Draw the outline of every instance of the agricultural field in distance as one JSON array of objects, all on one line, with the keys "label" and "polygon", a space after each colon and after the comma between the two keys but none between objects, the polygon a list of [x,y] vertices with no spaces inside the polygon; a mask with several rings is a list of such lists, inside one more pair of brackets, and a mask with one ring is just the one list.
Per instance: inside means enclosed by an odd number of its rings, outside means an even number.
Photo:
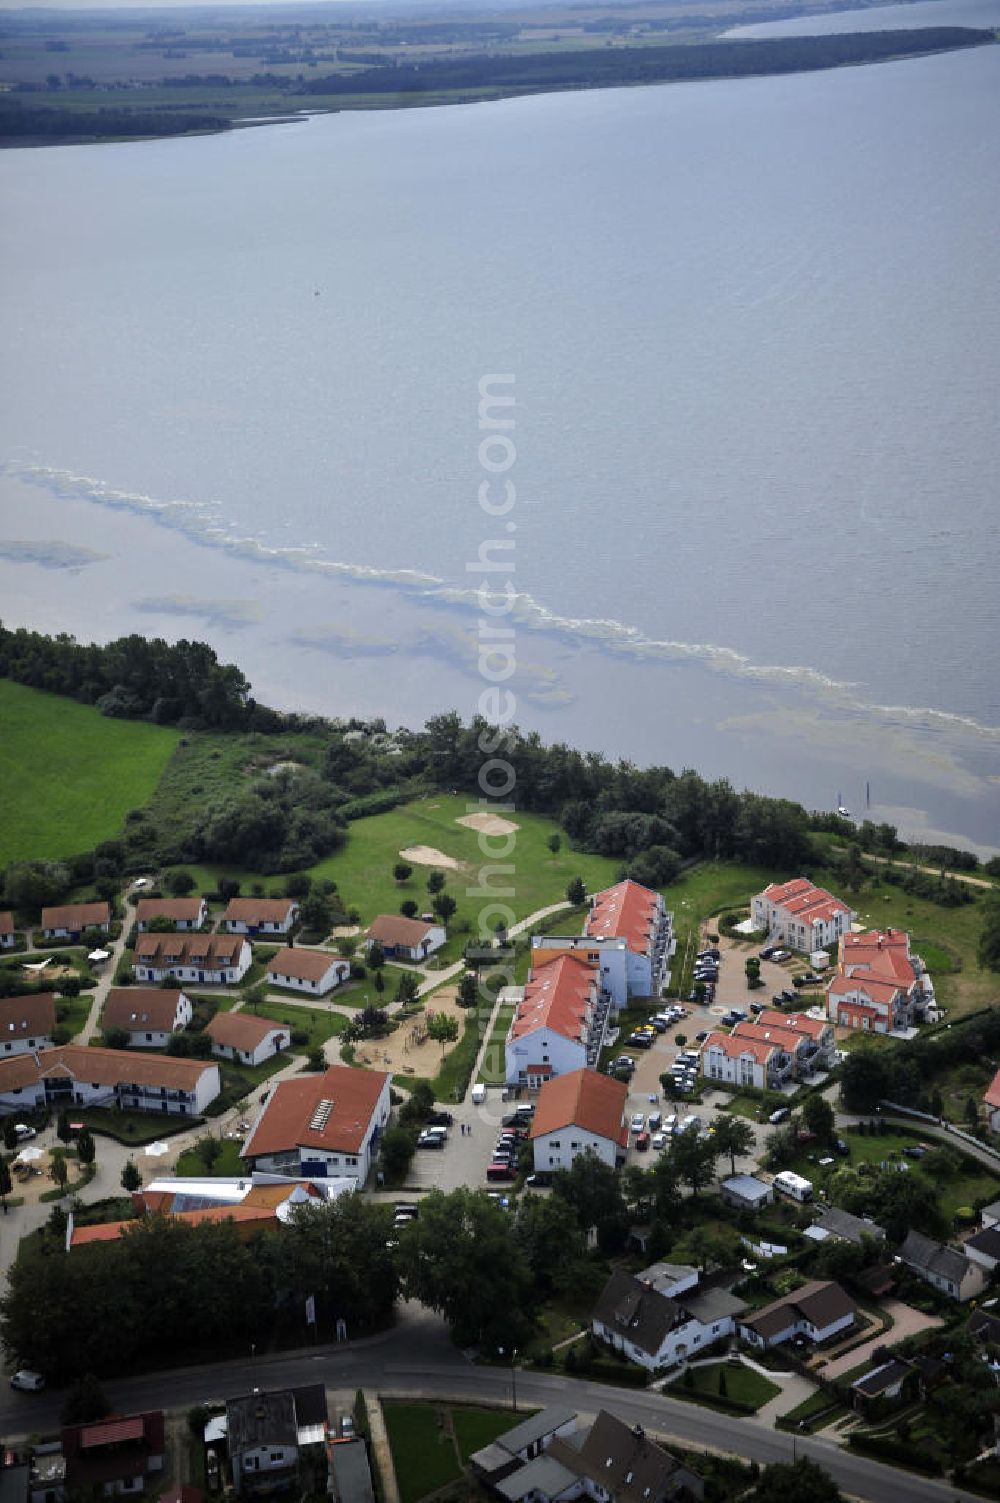
[{"label": "agricultural field in distance", "polygon": [[87,851],[100,841],[118,836],[128,810],[143,806],[155,790],[181,735],[174,729],[105,717],[93,708],[5,680],[0,680],[0,867],[14,860],[61,857]]}]

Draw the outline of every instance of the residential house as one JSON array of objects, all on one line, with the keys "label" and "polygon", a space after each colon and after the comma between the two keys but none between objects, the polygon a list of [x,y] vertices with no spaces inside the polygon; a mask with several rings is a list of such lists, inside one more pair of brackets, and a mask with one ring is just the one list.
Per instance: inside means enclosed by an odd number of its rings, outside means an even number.
[{"label": "residential house", "polygon": [[577,1430],[573,1411],[551,1408],[518,1426],[469,1458],[473,1475],[507,1503],[552,1503],[564,1499],[590,1498],[605,1503],[671,1503],[675,1500],[700,1500],[703,1496],[703,1480],[645,1434],[641,1426],[631,1427],[605,1410],[599,1410],[591,1426]]},{"label": "residential house", "polygon": [[0,999],[0,1059],[52,1047],[52,1036],[57,1023],[55,994],[51,993],[34,993]]},{"label": "residential house", "polygon": [[899,929],[844,934],[839,942],[837,970],[827,985],[828,1018],[840,1026],[882,1033],[905,1029],[925,1019],[928,1008],[934,1004],[933,986],[921,960],[910,953],[908,934]]},{"label": "residential house", "polygon": [[786,1073],[782,1062],[787,1060],[778,1042],[773,1040],[739,1037],[719,1031],[712,1031],[704,1042],[701,1052],[701,1073],[711,1080],[718,1080],[762,1090],[778,1086]]},{"label": "residential house", "polygon": [[16,943],[17,937],[14,925],[13,912],[3,910],[0,914],[0,949],[13,949]]},{"label": "residential house", "polygon": [[870,1238],[878,1242],[885,1242],[885,1232],[883,1228],[867,1218],[858,1217],[836,1207],[829,1207],[816,1219],[806,1233],[812,1240],[823,1241],[831,1238],[861,1246],[865,1237]]},{"label": "residential house", "polygon": [[992,1227],[1000,1226],[1000,1199],[982,1207],[980,1211],[980,1217],[981,1223],[984,1229]]},{"label": "residential house", "polygon": [[862,1375],[851,1384],[854,1407],[864,1413],[871,1415],[878,1412],[875,1406],[878,1401],[891,1401],[914,1396],[919,1386],[920,1381],[918,1372],[910,1362],[900,1357],[894,1357],[879,1364]]},{"label": "residential house", "polygon": [[265,1392],[256,1389],[250,1396],[227,1400],[226,1409],[229,1454],[235,1494],[239,1497],[255,1497],[298,1488],[299,1445],[295,1401],[291,1391]]},{"label": "residential house", "polygon": [[109,990],[102,1014],[102,1031],[106,1034],[116,1029],[129,1033],[129,1047],[165,1047],[173,1033],[187,1026],[192,1021],[193,1011],[191,1001],[181,990],[134,987],[113,988]]},{"label": "residential house", "polygon": [[365,945],[369,950],[374,943],[380,945],[386,958],[416,962],[422,962],[446,943],[446,928],[439,923],[422,919],[412,919],[397,915],[382,915],[375,918],[365,931]]},{"label": "residential house", "polygon": [[743,1040],[755,1040],[766,1044],[773,1043],[777,1049],[777,1054],[771,1059],[771,1078],[774,1085],[780,1085],[789,1080],[798,1081],[810,1079],[815,1067],[816,1049],[811,1040],[804,1032],[773,1024],[765,1025],[757,1021],[740,1021],[732,1030],[731,1037]]},{"label": "residential house", "polygon": [[201,928],[208,918],[208,906],[206,900],[200,897],[154,898],[140,898],[137,904],[136,922],[139,932],[146,932],[153,920],[164,919],[173,924],[176,930],[193,930]]},{"label": "residential house", "polygon": [[722,1200],[733,1209],[755,1213],[773,1202],[774,1194],[772,1186],[752,1175],[738,1174],[723,1179],[719,1187]]},{"label": "residential house", "polygon": [[219,1057],[236,1061],[249,1066],[259,1065],[289,1047],[291,1040],[291,1025],[277,1023],[270,1019],[242,1011],[238,1012],[217,1012],[208,1024],[206,1031],[212,1041],[212,1053]]},{"label": "residential house", "polygon": [[982,1229],[964,1242],[966,1256],[985,1270],[991,1278],[1000,1264],[1000,1228]]},{"label": "residential house", "polygon": [[584,935],[591,940],[625,940],[627,952],[627,991],[629,997],[658,997],[669,972],[669,960],[676,947],[672,932],[672,919],[660,894],[631,880],[626,880],[595,895],[584,926]]},{"label": "residential house", "polygon": [[233,985],[241,981],[253,961],[250,944],[240,935],[197,933],[145,933],[137,937],[133,970],[138,980],[158,982],[170,977],[181,982]]},{"label": "residential house", "polygon": [[[88,1424],[63,1427],[61,1432],[62,1450],[65,1461],[65,1483],[67,1491],[76,1496],[139,1494],[145,1490],[148,1479],[155,1479],[164,1468],[165,1446],[164,1414],[161,1410],[128,1416],[114,1416]],[[158,1491],[154,1480],[150,1482],[151,1490]]]},{"label": "residential house", "polygon": [[833,1282],[813,1281],[762,1308],[739,1322],[739,1335],[753,1346],[766,1349],[801,1336],[815,1343],[824,1343],[851,1330],[857,1318],[857,1307],[840,1285]]},{"label": "residential house", "polygon": [[273,1173],[318,1178],[352,1178],[360,1188],[366,1183],[390,1114],[390,1075],[379,1072],[334,1065],[323,1074],[285,1080],[276,1085],[255,1119],[240,1154],[247,1167]]},{"label": "residential house", "polygon": [[628,1141],[628,1125],[624,1117],[629,1090],[624,1083],[591,1070],[578,1070],[552,1078],[542,1086],[538,1096],[531,1131],[535,1171],[570,1168],[576,1158],[590,1152],[614,1169],[625,1158]]},{"label": "residential house", "polygon": [[898,1259],[922,1279],[936,1289],[954,1299],[963,1302],[978,1295],[988,1282],[986,1271],[980,1263],[974,1261],[958,1250],[935,1241],[912,1229],[899,1249]]},{"label": "residential house", "polygon": [[43,907],[41,915],[41,927],[45,937],[51,939],[66,939],[76,942],[86,930],[95,929],[108,932],[111,921],[111,911],[108,902],[93,902]]},{"label": "residential house", "polygon": [[41,1106],[56,1112],[72,1105],[110,1107],[191,1116],[201,1115],[221,1091],[217,1064],[162,1055],[70,1044],[0,1060],[0,1112],[15,1112]]},{"label": "residential house", "polygon": [[530,975],[511,1022],[505,1043],[505,1067],[507,1084],[525,1084],[533,1090],[552,1077],[596,1066],[604,1035],[607,1008],[601,1008],[599,980],[596,968],[583,958],[566,953]]},{"label": "residential house", "polygon": [[837,943],[842,935],[849,932],[858,914],[841,900],[802,876],[783,883],[773,883],[751,900],[751,912],[754,928],[766,932],[769,945],[781,944],[802,953],[809,954]]},{"label": "residential house", "polygon": [[[992,1132],[1000,1132],[1000,1070],[998,1070],[991,1082],[984,1096],[984,1103],[987,1113],[988,1124]],[[996,1219],[1000,1221],[1000,1202],[996,1202]]]},{"label": "residential house", "polygon": [[291,898],[272,899],[236,897],[230,900],[222,918],[223,927],[230,933],[254,935],[269,934],[287,934],[297,920],[299,911],[297,902]]},{"label": "residential house", "polygon": [[716,1341],[734,1335],[736,1320],[746,1308],[745,1302],[722,1289],[699,1290],[697,1270],[686,1270],[694,1278],[693,1286],[661,1280],[658,1284],[646,1274],[632,1275],[621,1270],[614,1273],[603,1288],[593,1312],[591,1326],[595,1336],[650,1372],[671,1368],[703,1352]]},{"label": "residential house", "polygon": [[984,1309],[978,1309],[969,1317],[968,1328],[969,1333],[983,1345],[1000,1348],[1000,1316]]},{"label": "residential house", "polygon": [[281,949],[266,966],[266,973],[270,983],[315,996],[322,996],[350,979],[350,962],[344,958],[318,950],[285,947]]},{"label": "residential house", "polygon": [[806,1055],[809,1071],[828,1070],[837,1064],[836,1038],[834,1028],[828,1020],[815,1018],[799,1013],[785,1013],[776,1009],[764,1009],[755,1020],[756,1025],[766,1028],[775,1027],[803,1036],[806,1041]]},{"label": "residential house", "polygon": [[532,936],[530,973],[537,974],[546,965],[565,955],[575,956],[593,967],[598,977],[600,991],[608,1000],[611,1012],[615,1013],[627,1005],[629,997],[629,949],[626,939],[614,936],[598,938],[586,934],[577,936],[562,936],[550,934]]}]

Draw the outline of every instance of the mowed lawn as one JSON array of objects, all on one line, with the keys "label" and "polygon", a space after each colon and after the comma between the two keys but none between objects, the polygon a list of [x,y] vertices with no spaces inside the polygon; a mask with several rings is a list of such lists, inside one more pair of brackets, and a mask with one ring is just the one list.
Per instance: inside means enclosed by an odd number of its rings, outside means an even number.
[{"label": "mowed lawn", "polygon": [[[559,851],[553,854],[545,843],[551,835],[561,833],[556,821],[516,811],[507,817],[519,827],[510,839],[490,836],[481,849],[478,831],[456,823],[476,804],[463,796],[435,794],[384,813],[350,823],[346,847],[310,869],[312,875],[334,879],[346,906],[359,909],[363,925],[381,912],[398,913],[401,901],[410,898],[417,902],[420,911],[431,911],[425,883],[432,866],[413,863],[413,875],[404,883],[395,883],[392,873],[402,850],[422,846],[434,849],[458,863],[457,869],[443,865],[448,891],[457,902],[457,911],[449,926],[453,933],[465,918],[477,932],[479,916],[492,900],[474,892],[483,885],[481,869],[490,865],[511,865],[514,871],[486,877],[492,889],[512,888],[508,895],[497,895],[495,902],[508,905],[517,920],[564,898],[567,885],[574,876],[581,876],[591,892],[613,884],[621,862],[571,850],[563,834]],[[490,914],[485,925],[491,932],[499,915]]]},{"label": "mowed lawn", "polygon": [[83,852],[120,833],[128,810],[144,806],[151,797],[180,737],[174,729],[105,717],[92,707],[0,679],[0,867],[13,860],[57,858]]},{"label": "mowed lawn", "polygon": [[446,1427],[444,1413],[432,1405],[385,1402],[382,1407],[402,1503],[414,1503],[447,1484],[459,1480],[461,1472],[453,1440]]}]

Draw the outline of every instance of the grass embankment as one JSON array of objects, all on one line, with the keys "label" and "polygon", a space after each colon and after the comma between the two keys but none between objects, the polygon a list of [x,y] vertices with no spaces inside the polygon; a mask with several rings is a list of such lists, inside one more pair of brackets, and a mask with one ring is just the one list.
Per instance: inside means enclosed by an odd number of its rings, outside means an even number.
[{"label": "grass embankment", "polygon": [[87,851],[101,841],[120,834],[128,810],[143,806],[153,793],[180,738],[177,730],[141,723],[107,718],[91,707],[0,679],[0,835],[0,867],[14,860],[59,858]]}]

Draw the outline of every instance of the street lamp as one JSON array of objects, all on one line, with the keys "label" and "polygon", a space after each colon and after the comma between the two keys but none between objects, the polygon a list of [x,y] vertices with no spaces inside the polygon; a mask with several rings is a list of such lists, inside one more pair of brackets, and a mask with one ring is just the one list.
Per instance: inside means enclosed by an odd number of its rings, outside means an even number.
[{"label": "street lamp", "polygon": [[[516,1382],[516,1375],[515,1362],[517,1354],[517,1348],[510,1348],[509,1354],[511,1377],[512,1407],[513,1412],[517,1413]],[[505,1356],[505,1348],[501,1346],[497,1349],[501,1357]]]}]

